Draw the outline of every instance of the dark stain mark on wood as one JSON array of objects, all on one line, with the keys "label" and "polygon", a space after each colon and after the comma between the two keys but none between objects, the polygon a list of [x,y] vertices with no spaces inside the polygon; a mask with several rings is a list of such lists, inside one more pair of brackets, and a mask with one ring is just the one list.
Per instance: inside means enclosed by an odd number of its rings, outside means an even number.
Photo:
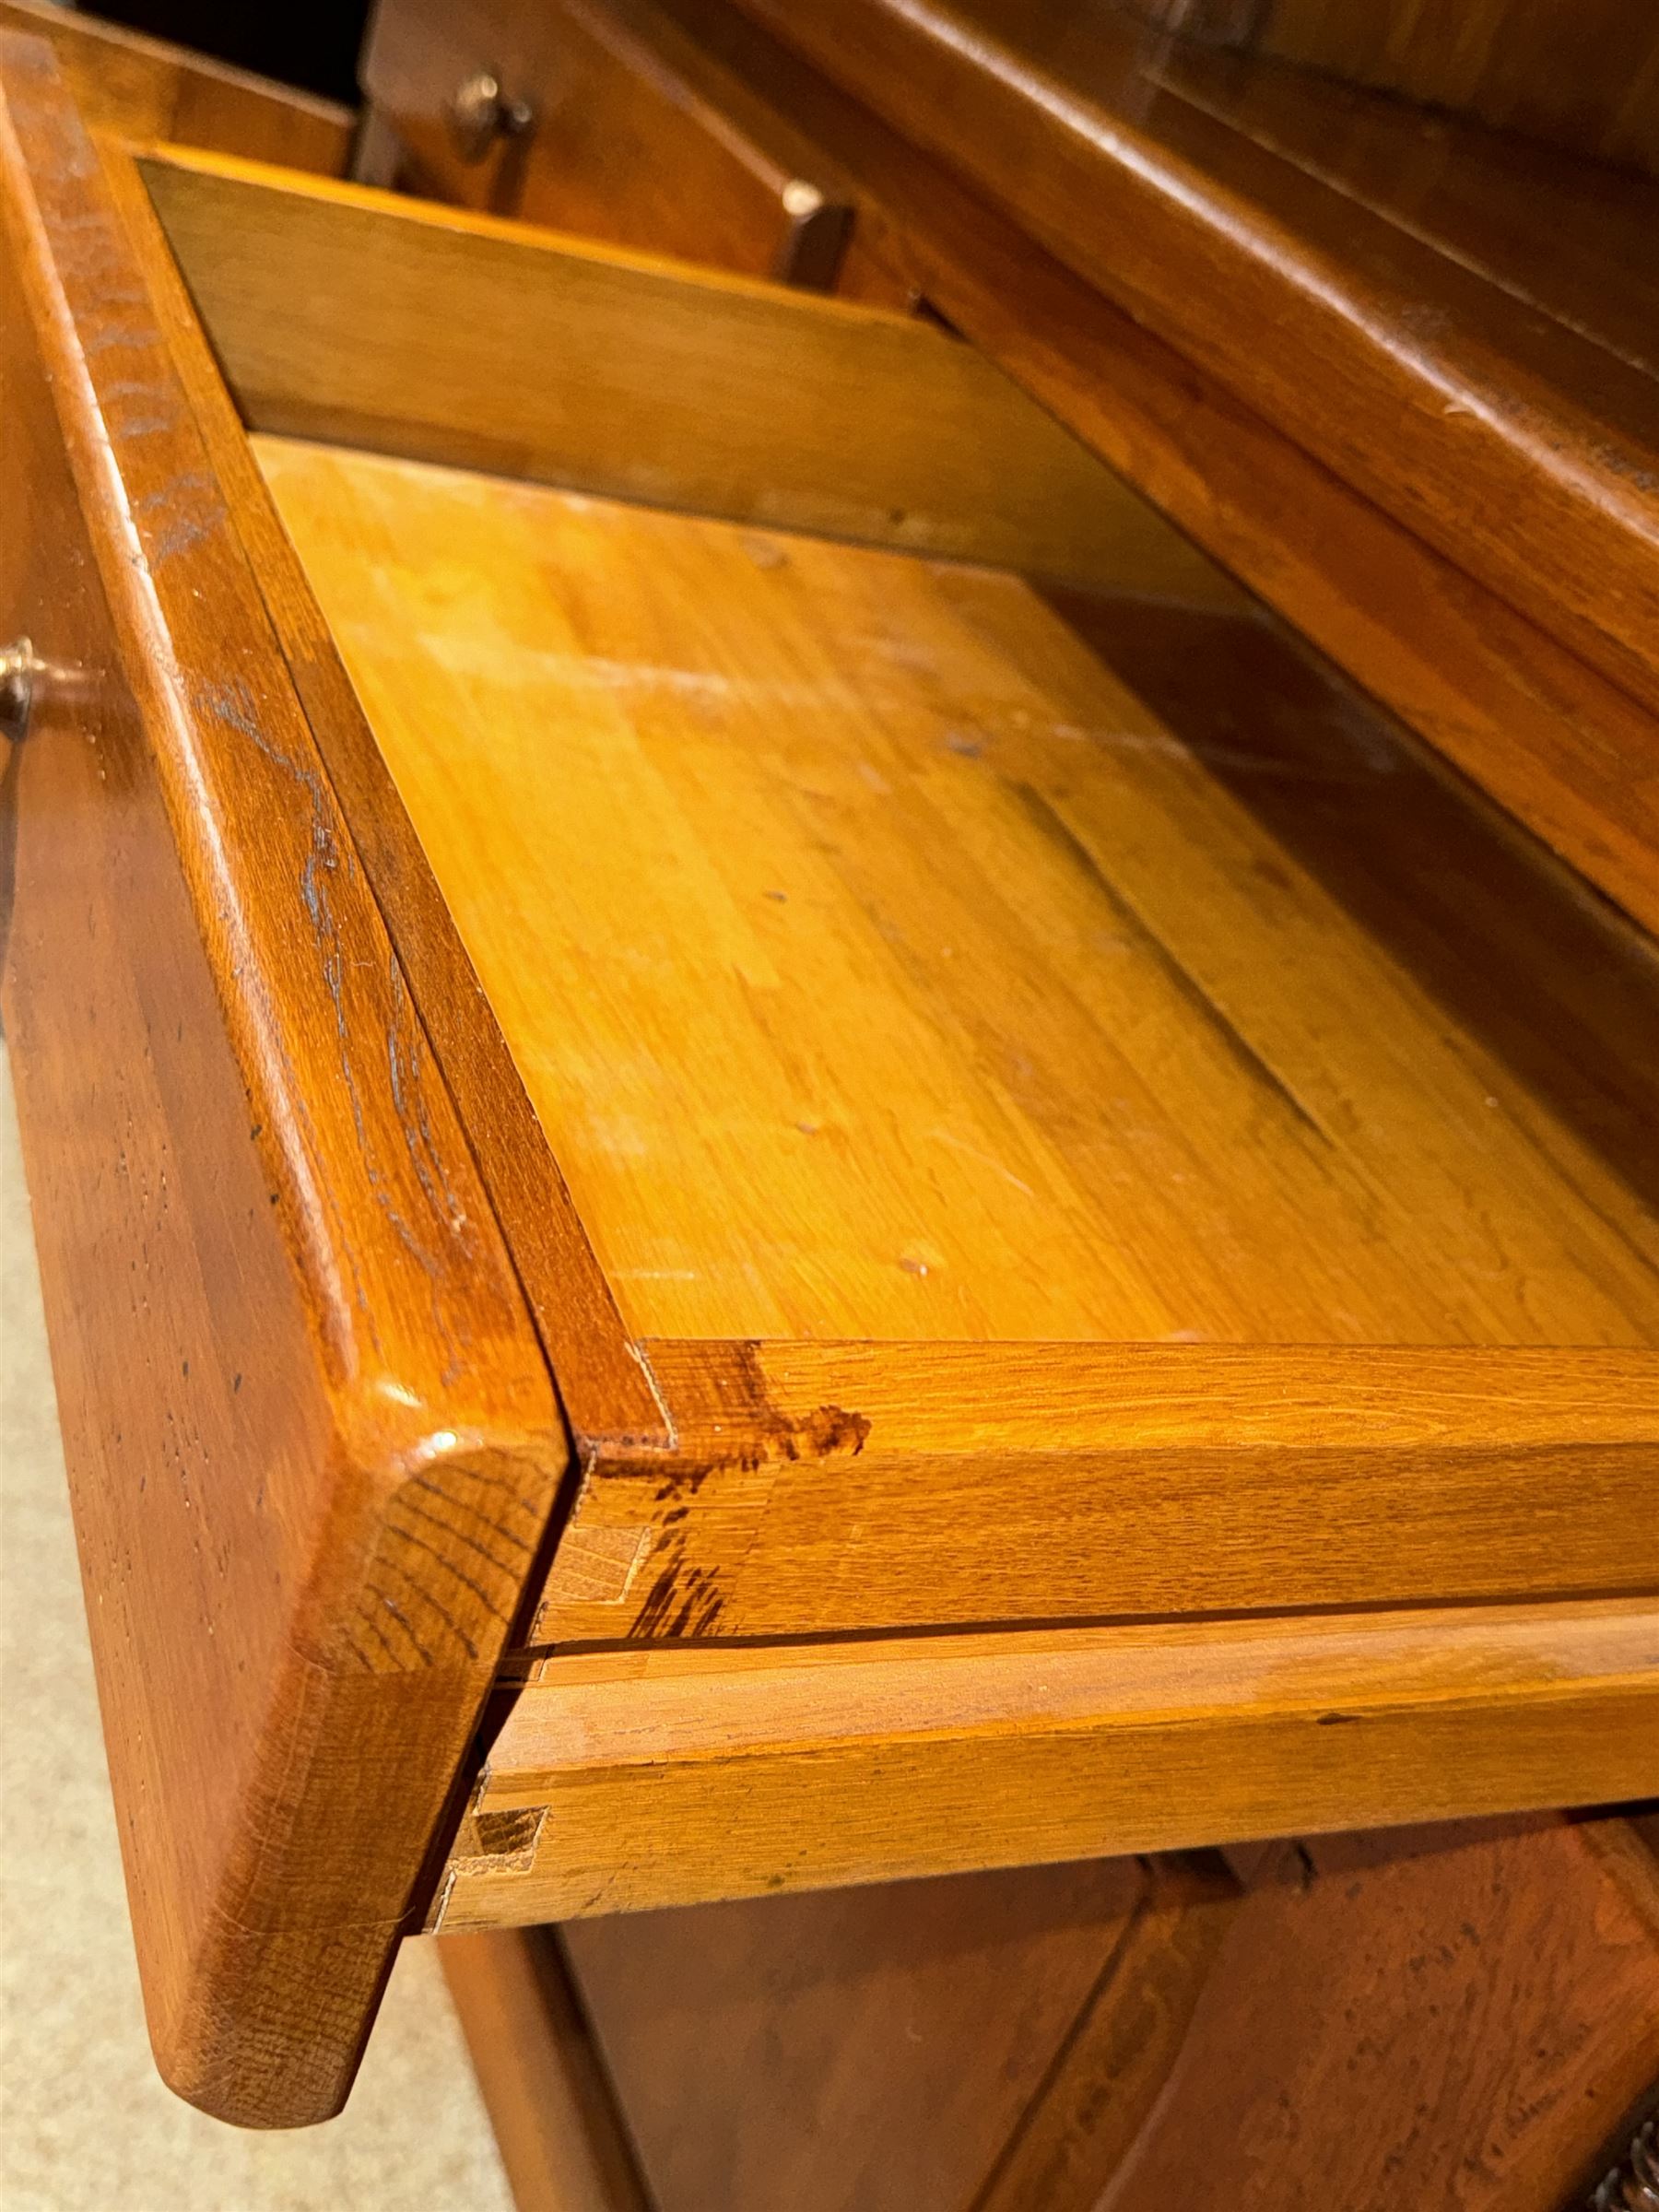
[{"label": "dark stain mark on wood", "polygon": [[724,1605],[716,1567],[686,1567],[683,1558],[687,1534],[682,1529],[668,1538],[665,1563],[632,1625],[631,1635],[662,1639],[693,1640],[712,1634]]},{"label": "dark stain mark on wood", "polygon": [[479,1812],[474,1818],[474,1837],[479,1855],[492,1857],[507,1855],[533,1843],[543,1815],[541,1807]]},{"label": "dark stain mark on wood", "polygon": [[863,1453],[873,1427],[865,1414],[830,1403],[796,1415],[778,1407],[769,1392],[757,1345],[724,1346],[703,1371],[696,1406],[677,1405],[683,1442],[671,1467],[633,1453],[610,1459],[602,1465],[602,1478],[650,1476],[656,1503],[668,1509],[658,1515],[654,1562],[657,1571],[629,1633],[641,1638],[694,1638],[715,1633],[727,1599],[717,1569],[690,1564],[698,1524],[694,1503],[711,1475],[752,1473],[767,1465],[806,1463]]}]

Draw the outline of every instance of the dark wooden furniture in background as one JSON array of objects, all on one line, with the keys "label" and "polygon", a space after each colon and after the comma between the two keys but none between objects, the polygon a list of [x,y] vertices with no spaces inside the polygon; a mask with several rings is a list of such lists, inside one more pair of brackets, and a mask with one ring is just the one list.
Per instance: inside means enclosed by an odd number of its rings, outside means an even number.
[{"label": "dark wooden furniture in background", "polygon": [[[1287,618],[1637,917],[1659,928],[1659,784],[1653,773],[1659,688],[1659,285],[1652,252],[1659,199],[1652,183],[1467,127],[1453,138],[1382,101],[1354,117],[1355,93],[1306,77],[1137,39],[1134,20],[1112,6],[1016,0],[741,0],[742,9],[823,71],[790,76],[791,96],[832,149],[860,172],[911,249],[916,279],[947,313]],[[789,66],[774,44],[747,61],[781,83]],[[720,0],[675,0],[714,27]],[[1584,290],[1563,290],[1562,265],[1575,264]]]},{"label": "dark wooden furniture in background", "polygon": [[1174,31],[1229,50],[1278,59],[1565,147],[1571,150],[1659,175],[1659,19],[1650,8],[1618,0],[1461,0],[1454,6],[1423,6],[1418,0],[1134,0],[1140,15]]},{"label": "dark wooden furniture in background", "polygon": [[522,2212],[1570,2212],[1627,2147],[1659,2077],[1659,1866],[1626,1821],[1540,1819],[1312,1840],[1256,1853],[1112,1860],[574,1923],[563,1930],[441,1940]]},{"label": "dark wooden furniture in background", "polygon": [[391,135],[377,159],[413,190],[596,238],[898,307],[909,302],[904,281],[872,251],[857,223],[847,182],[823,148],[758,86],[734,74],[652,0],[554,0],[528,8],[512,0],[468,0],[461,6],[396,3],[378,8],[363,56],[361,84],[377,125]]}]

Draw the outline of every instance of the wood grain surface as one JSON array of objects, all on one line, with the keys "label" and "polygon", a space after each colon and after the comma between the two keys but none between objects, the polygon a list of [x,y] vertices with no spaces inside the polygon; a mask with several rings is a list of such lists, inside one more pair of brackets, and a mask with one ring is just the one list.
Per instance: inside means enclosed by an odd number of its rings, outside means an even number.
[{"label": "wood grain surface", "polygon": [[[1014,220],[870,112],[721,0],[661,0],[729,65],[767,85],[858,180],[861,226],[879,225],[883,253],[909,268],[913,285],[1232,572],[1653,931],[1659,930],[1659,794],[1650,770],[1659,747],[1655,719],[1531,620],[1372,503],[1231,391],[1041,249]],[[1535,232],[1526,220],[1535,188],[1495,188],[1524,235],[1519,251],[1481,244],[1479,263],[1501,251],[1507,287]],[[1603,266],[1599,223],[1561,223],[1586,267]],[[1642,260],[1618,288],[1641,314]]]},{"label": "wood grain surface", "polygon": [[1138,1919],[1152,1879],[1137,1861],[1120,1859],[570,1924],[561,1933],[582,2000],[629,2118],[659,2212],[964,2212],[1062,2053],[1077,2017]]},{"label": "wood grain surface", "polygon": [[[1501,2212],[1576,2203],[1603,2141],[1623,2141],[1659,2055],[1659,1929],[1653,1865],[1624,1819],[1546,1817],[1267,1843],[1241,1879],[1213,1853],[1060,1865],[573,1922],[557,1938],[663,2212],[1161,2212],[1172,2203],[1205,2212]],[[565,2035],[558,1996],[542,2016],[515,2012],[515,2049],[538,2052]],[[500,1937],[443,1938],[448,1957],[488,1959]]]},{"label": "wood grain surface", "polygon": [[[783,114],[721,72],[647,0],[559,0],[550,7],[527,9],[510,0],[468,0],[464,7],[406,0],[377,11],[360,62],[365,94],[403,143],[418,185],[445,199],[616,243],[818,288],[844,289],[849,277],[861,297],[870,297],[877,271],[864,253],[848,268],[853,214],[830,162]],[[458,143],[451,114],[456,88],[484,67],[532,112],[528,129],[477,154]],[[906,305],[901,286],[888,278],[881,303]]]},{"label": "wood grain surface", "polygon": [[338,2108],[544,1527],[567,1453],[547,1373],[485,1194],[328,784],[152,305],[147,278],[44,44],[0,40],[0,161],[6,235],[5,410],[18,492],[3,554],[6,617],[46,662],[34,724],[18,755],[16,881],[5,1001],[115,1794],[151,2032],[166,2077],[193,2101],[250,2125],[312,2121]]},{"label": "wood grain surface", "polygon": [[354,188],[176,153],[145,163],[145,178],[248,425],[480,466],[596,492],[959,557],[999,560],[1084,582],[1139,576],[1147,587],[1215,605],[1236,604],[1234,589],[1159,515],[971,347],[916,320]]},{"label": "wood grain surface", "polygon": [[264,601],[267,618],[353,835],[356,847],[487,1182],[572,1429],[667,1444],[664,1409],[635,1354],[557,1164],[547,1146],[454,927],[265,481],[135,162],[109,166],[108,182],[129,233],[145,254],[151,301]]},{"label": "wood grain surface", "polygon": [[472,1810],[434,1907],[432,1924],[452,1932],[1004,1865],[1020,1865],[1582,1802],[1613,1803],[1652,1793],[1659,1769],[1659,1613],[1651,1602],[1604,1603],[862,1641],[776,1648],[665,1647],[545,1660],[495,1732]]},{"label": "wood grain surface", "polygon": [[1242,1884],[1211,1853],[1035,1869],[576,1923],[563,1932],[583,2004],[625,2101],[662,2212],[1451,2212],[1565,2206],[1659,2064],[1659,1936],[1650,1868],[1623,1820],[1549,1818],[1273,1843]]},{"label": "wood grain surface", "polygon": [[1659,1535],[1652,1511],[1659,1414],[1651,1355],[957,1344],[707,1344],[648,1339],[643,1349],[673,1423],[673,1453],[597,1443],[528,1629],[535,1642],[839,1634],[859,1630],[1615,1592],[1659,1585]]},{"label": "wood grain surface", "polygon": [[1659,176],[1659,29],[1649,11],[1626,0],[1465,0],[1456,8],[1424,8],[1411,0],[1267,0],[1265,6],[1240,6],[1235,0],[1136,0],[1136,12],[1191,35],[1482,118],[1512,133],[1535,135]]},{"label": "wood grain surface", "polygon": [[572,1988],[557,1931],[535,1928],[438,1940],[445,1977],[467,2044],[518,2212],[657,2212],[645,2195],[629,2135]]},{"label": "wood grain surface", "polygon": [[1134,606],[1068,620],[1017,578],[660,513],[336,450],[258,440],[257,453],[629,1325],[638,1336],[1644,1345],[1659,1342],[1659,1225],[1641,1134],[1659,1110],[1659,975],[1647,945],[1583,902],[1354,703],[1254,629]]},{"label": "wood grain surface", "polygon": [[354,120],[347,108],[226,65],[186,47],[157,40],[48,0],[0,0],[0,29],[50,40],[65,82],[86,124],[137,140],[167,140],[335,176],[345,172]]},{"label": "wood grain surface", "polygon": [[830,1],[743,3],[919,142],[955,164],[1071,266],[1443,554],[1493,588],[1652,708],[1659,703],[1659,382],[1571,328],[1545,317],[1364,204],[1322,182],[1142,70],[1139,28],[1124,18],[1053,0]]},{"label": "wood grain surface", "polygon": [[[1233,1913],[1159,2102],[1112,2180],[1112,2205],[1144,2212],[1175,2202],[1195,2212],[1275,2211],[1394,2212],[1401,2205],[1484,2212],[1573,2204],[1587,2162],[1659,2071],[1659,1930],[1652,1870],[1640,1865],[1623,1822],[1545,1820],[1310,1839],[1302,1850],[1282,1854]],[[1015,2193],[988,2198],[984,2212],[1035,2212],[1065,2200]]]},{"label": "wood grain surface", "polygon": [[1296,68],[1250,68],[1228,58],[1182,49],[1147,63],[1148,76],[1395,227],[1493,283],[1534,312],[1574,330],[1650,374],[1659,369],[1659,272],[1647,247],[1653,218],[1653,189],[1645,182],[1440,112],[1419,112]]}]

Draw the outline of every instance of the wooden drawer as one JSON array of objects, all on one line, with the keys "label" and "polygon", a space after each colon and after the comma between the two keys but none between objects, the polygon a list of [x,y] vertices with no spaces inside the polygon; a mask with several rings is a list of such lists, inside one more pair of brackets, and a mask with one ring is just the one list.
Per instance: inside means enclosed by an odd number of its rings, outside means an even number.
[{"label": "wooden drawer", "polygon": [[365,97],[407,151],[407,180],[419,189],[468,206],[522,217],[612,243],[674,253],[741,273],[904,306],[909,288],[858,229],[850,191],[837,166],[782,112],[649,0],[561,0],[528,8],[512,0],[471,0],[461,9],[420,0],[382,0],[363,55]]},{"label": "wooden drawer", "polygon": [[4,993],[150,2025],[169,2080],[217,2112],[268,2125],[337,2105],[402,1933],[1643,1794],[1659,1771],[1659,1238],[1653,1205],[1659,994],[1652,945],[1300,648],[979,354],[921,322],[241,163],[93,145],[40,45],[4,42],[5,413],[19,518],[0,547],[14,724],[15,892]]}]

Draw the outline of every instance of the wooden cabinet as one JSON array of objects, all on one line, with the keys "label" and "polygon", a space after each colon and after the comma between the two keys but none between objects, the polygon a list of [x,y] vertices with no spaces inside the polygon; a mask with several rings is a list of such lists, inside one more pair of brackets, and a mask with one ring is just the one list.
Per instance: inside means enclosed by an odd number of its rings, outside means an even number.
[{"label": "wooden cabinet", "polygon": [[[344,2098],[397,1941],[463,1931],[1644,1796],[1659,1778],[1658,983],[1650,937],[1288,630],[979,349],[917,318],[310,177],[90,138],[44,46],[0,41],[1,365],[15,523],[0,541],[15,853],[4,995],[137,1941],[159,2062],[183,2095],[251,2124],[319,2119]],[[1122,1869],[1077,1877],[1107,1916],[1142,1896]],[[1100,373],[1091,423],[1147,401]],[[1027,341],[1069,376],[1077,359],[1037,315]],[[950,229],[963,206],[942,186],[916,219]],[[988,211],[986,283],[1009,231]]]},{"label": "wooden cabinet", "polygon": [[1659,175],[1659,27],[1649,9],[1620,0],[1467,0],[1460,6],[1424,10],[1405,0],[1270,0],[1259,6],[1226,0],[1141,0],[1142,13],[1181,33],[1227,48],[1278,59],[1559,143],[1569,147]]},{"label": "wooden cabinet", "polygon": [[470,206],[512,215],[617,244],[679,255],[735,271],[903,306],[908,286],[871,246],[838,165],[794,121],[649,0],[560,0],[534,8],[511,0],[468,0],[464,7],[441,7],[422,0],[382,0],[362,60],[362,87],[376,116],[402,147],[404,172],[411,186]]},{"label": "wooden cabinet", "polygon": [[[574,1923],[562,1931],[445,1939],[443,1954],[523,2212],[575,2203],[627,2211],[740,2212],[1315,2212],[1333,2204],[1351,2212],[1577,2212],[1641,2133],[1659,2073],[1659,1868],[1625,1821],[1547,1818],[1313,1840],[1230,1864],[1216,1853],[1056,1866]],[[522,2082],[544,2084],[532,2110],[565,2118],[555,2146],[524,2120]]]}]

